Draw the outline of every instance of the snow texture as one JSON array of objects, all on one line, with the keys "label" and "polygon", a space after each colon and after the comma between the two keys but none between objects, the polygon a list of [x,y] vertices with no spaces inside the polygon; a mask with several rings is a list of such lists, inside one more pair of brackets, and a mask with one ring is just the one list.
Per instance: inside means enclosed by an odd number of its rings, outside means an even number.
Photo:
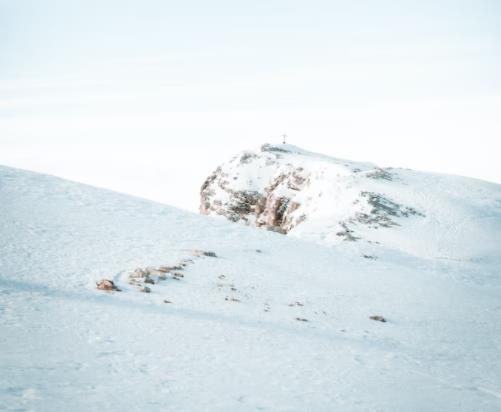
[{"label": "snow texture", "polygon": [[[354,175],[352,164],[316,171],[338,175],[339,193],[367,191],[386,194],[390,200],[420,212],[423,216],[395,217],[400,225],[373,231],[357,226],[357,236],[381,242],[343,241],[334,245],[318,244],[320,219],[298,227],[293,237],[189,213],[156,203],[39,174],[0,166],[0,409],[7,411],[369,411],[497,411],[501,409],[501,257],[499,252],[501,200],[501,187],[480,181],[397,170],[392,181],[366,178],[359,181],[352,176],[375,172],[369,164]],[[97,280],[111,279],[121,292],[107,292],[96,289]],[[151,274],[150,293],[139,292],[147,276],[138,275],[147,267]],[[334,193],[324,187],[317,189],[331,198]],[[386,323],[369,318],[382,315]]]}]

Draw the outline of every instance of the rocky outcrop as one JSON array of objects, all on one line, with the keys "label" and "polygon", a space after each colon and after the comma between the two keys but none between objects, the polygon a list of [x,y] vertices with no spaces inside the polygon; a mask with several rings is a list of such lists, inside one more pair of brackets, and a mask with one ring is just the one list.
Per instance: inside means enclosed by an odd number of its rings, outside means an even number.
[{"label": "rocky outcrop", "polygon": [[415,209],[398,203],[386,194],[373,190],[374,185],[391,185],[400,180],[394,169],[383,169],[371,164],[350,162],[308,152],[294,146],[264,144],[256,151],[245,151],[220,166],[206,179],[201,188],[200,213],[208,215],[221,215],[232,221],[263,228],[285,234],[295,230],[299,226],[313,225],[311,232],[322,230],[321,236],[347,241],[356,241],[362,238],[358,233],[360,228],[378,229],[399,226],[399,219],[424,215]]},{"label": "rocky outcrop", "polygon": [[[224,165],[220,167],[206,179],[201,189],[200,213],[205,214],[215,214],[222,215],[234,222],[242,221],[248,224],[282,233],[286,233],[303,220],[305,216],[295,215],[301,204],[293,200],[296,192],[300,192],[308,183],[309,174],[301,167],[296,167],[292,164],[283,165],[279,162],[281,153],[288,153],[285,149],[268,145],[262,145],[260,154],[245,152],[233,159],[229,165]],[[240,186],[239,170],[256,167],[264,169],[265,175],[269,171],[273,176],[265,176],[270,179],[252,190],[252,183],[247,187]],[[228,170],[234,166],[235,174]],[[275,167],[279,173],[272,173]]]},{"label": "rocky outcrop", "polygon": [[112,280],[108,279],[101,279],[100,281],[96,282],[96,287],[98,290],[109,291],[121,291],[115,284]]}]

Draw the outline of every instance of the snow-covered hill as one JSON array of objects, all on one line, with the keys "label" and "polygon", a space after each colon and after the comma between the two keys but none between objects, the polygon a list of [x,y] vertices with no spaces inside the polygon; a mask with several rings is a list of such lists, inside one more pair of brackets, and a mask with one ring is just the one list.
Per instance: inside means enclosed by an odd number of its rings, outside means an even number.
[{"label": "snow-covered hill", "polygon": [[380,168],[372,164],[341,160],[309,152],[294,146],[265,144],[257,150],[242,152],[220,167],[206,179],[202,187],[200,211],[205,214],[222,215],[233,221],[239,221],[252,226],[263,227],[304,239],[332,245],[348,242],[359,242],[370,254],[375,244],[423,257],[447,259],[472,259],[496,256],[499,252],[499,241],[501,237],[501,186],[468,178],[412,171],[407,169]]},{"label": "snow-covered hill", "polygon": [[[152,202],[35,173],[0,167],[0,409],[8,411],[336,411],[496,411],[501,409],[501,281],[499,253],[494,253],[495,245],[477,246],[469,255],[476,259],[449,260],[419,257],[419,253],[406,254],[404,246],[392,249],[388,239],[377,250],[378,260],[366,257],[364,242],[343,242],[337,248],[190,213]],[[482,221],[496,230],[499,199],[492,184],[463,180],[478,193],[465,204],[455,205],[459,195],[448,200],[452,211],[462,210],[466,220]],[[409,203],[392,192],[387,197],[426,216],[393,217],[401,226],[388,228],[403,238],[404,232],[412,234],[413,242],[421,242],[420,222],[430,219],[433,202],[443,202],[446,196]],[[103,278],[112,279],[122,292],[97,291],[95,282]],[[399,170],[391,184],[404,188],[411,175]],[[355,236],[366,238],[376,232],[357,222]],[[374,314],[387,318],[385,323],[370,319]],[[450,239],[459,239],[456,229],[450,227]],[[471,232],[468,245],[473,244],[479,232]],[[476,242],[496,241],[486,235]],[[370,174],[368,166],[358,174]],[[409,183],[408,194],[417,189]],[[147,286],[151,293],[140,292]]]}]

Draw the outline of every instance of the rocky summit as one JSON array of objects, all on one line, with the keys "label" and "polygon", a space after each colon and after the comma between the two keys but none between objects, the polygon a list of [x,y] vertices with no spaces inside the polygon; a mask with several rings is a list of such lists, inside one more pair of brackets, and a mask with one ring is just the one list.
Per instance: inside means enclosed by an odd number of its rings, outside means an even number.
[{"label": "rocky summit", "polygon": [[[494,243],[501,230],[497,223],[493,226],[486,225],[484,220],[470,218],[472,209],[483,215],[494,205],[483,203],[482,198],[499,198],[499,186],[467,178],[414,171],[407,169],[380,167],[371,163],[348,161],[310,152],[288,144],[264,144],[256,150],[243,151],[216,169],[204,182],[201,189],[200,213],[208,215],[221,215],[229,220],[327,244],[336,244],[357,242],[371,249],[379,245],[421,256],[451,258],[469,258],[475,255],[491,255],[490,246],[481,249],[470,242],[468,233],[480,233]],[[484,196],[477,196],[479,190]]]}]

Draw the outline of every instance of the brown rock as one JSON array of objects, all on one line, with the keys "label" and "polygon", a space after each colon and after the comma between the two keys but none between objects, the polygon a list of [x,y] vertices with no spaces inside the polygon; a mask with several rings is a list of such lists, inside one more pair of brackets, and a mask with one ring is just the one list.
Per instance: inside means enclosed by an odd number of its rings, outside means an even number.
[{"label": "brown rock", "polygon": [[112,280],[107,279],[103,279],[97,282],[96,281],[96,285],[97,289],[107,291],[120,291],[120,289],[116,286]]},{"label": "brown rock", "polygon": [[148,268],[148,274],[151,275],[158,276],[165,273],[165,272],[156,268]]}]

